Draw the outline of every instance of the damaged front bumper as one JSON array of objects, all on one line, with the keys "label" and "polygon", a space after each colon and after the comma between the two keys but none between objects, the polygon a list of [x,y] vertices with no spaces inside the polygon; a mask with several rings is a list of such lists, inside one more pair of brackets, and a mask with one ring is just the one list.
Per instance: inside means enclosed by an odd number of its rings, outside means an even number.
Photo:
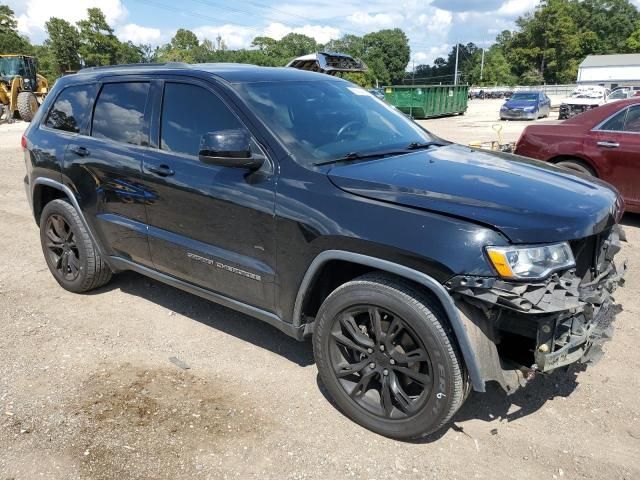
[{"label": "damaged front bumper", "polygon": [[601,104],[597,103],[591,104],[572,104],[562,103],[559,109],[559,120],[568,119],[592,109],[597,107]]},{"label": "damaged front bumper", "polygon": [[[543,281],[529,283],[508,281],[493,277],[455,276],[445,284],[459,306],[465,304],[465,317],[470,324],[467,329],[476,328],[481,331],[476,348],[483,356],[496,358],[478,358],[485,363],[484,376],[486,381],[497,380],[508,392],[523,384],[522,373],[547,372],[577,362],[596,362],[602,355],[601,345],[612,338],[614,317],[622,308],[615,303],[612,294],[623,283],[627,264],[618,269],[613,259],[620,249],[621,230],[616,226],[606,235],[595,241],[592,251],[586,252],[594,259],[587,271],[579,266],[570,270],[555,274]],[[509,378],[508,372],[519,371],[517,377]]]}]

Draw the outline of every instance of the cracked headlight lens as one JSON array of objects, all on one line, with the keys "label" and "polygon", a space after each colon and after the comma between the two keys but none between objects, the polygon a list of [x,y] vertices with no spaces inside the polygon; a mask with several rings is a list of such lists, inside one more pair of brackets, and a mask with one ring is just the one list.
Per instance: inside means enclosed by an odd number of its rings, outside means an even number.
[{"label": "cracked headlight lens", "polygon": [[491,264],[500,276],[506,279],[524,280],[529,279],[539,280],[556,271],[566,269],[575,266],[575,261],[570,247],[567,242],[538,246],[516,246],[486,247],[486,251]]}]

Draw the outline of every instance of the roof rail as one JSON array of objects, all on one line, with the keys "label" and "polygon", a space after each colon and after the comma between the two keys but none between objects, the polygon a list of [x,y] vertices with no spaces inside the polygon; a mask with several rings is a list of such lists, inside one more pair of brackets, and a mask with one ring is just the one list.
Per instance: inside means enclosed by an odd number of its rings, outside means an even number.
[{"label": "roof rail", "polygon": [[190,64],[179,62],[165,62],[163,63],[143,63],[121,64],[114,65],[100,66],[86,67],[79,70],[79,73],[84,72],[89,72],[94,71],[115,69],[138,68],[154,67],[177,68],[181,68],[190,67]]}]

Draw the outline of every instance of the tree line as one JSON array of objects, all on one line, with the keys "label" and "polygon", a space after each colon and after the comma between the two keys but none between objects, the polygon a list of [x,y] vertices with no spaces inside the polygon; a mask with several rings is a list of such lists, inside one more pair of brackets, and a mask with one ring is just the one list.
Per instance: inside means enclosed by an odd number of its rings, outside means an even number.
[{"label": "tree line", "polygon": [[[180,28],[167,44],[155,46],[119,41],[100,8],[89,8],[87,18],[74,24],[60,18],[52,17],[45,24],[47,39],[40,45],[32,45],[28,38],[19,34],[14,13],[7,5],[0,5],[0,51],[6,53],[24,53],[38,57],[40,72],[51,80],[83,67],[130,63],[177,61],[190,63],[211,62],[248,63],[267,66],[283,66],[295,57],[317,51],[337,51],[361,58],[370,69],[364,74],[345,74],[347,78],[364,86],[370,86],[399,83],[454,83],[456,45],[445,57],[436,58],[432,65],[418,65],[409,72],[410,49],[407,35],[399,28],[381,30],[360,36],[349,34],[321,45],[313,38],[299,33],[291,33],[278,40],[264,36],[255,37],[248,49],[230,50],[222,37],[200,40],[192,31]],[[458,45],[459,81],[474,85],[564,83],[575,83],[579,63],[589,54],[640,53],[640,11],[628,0],[543,0],[538,7],[516,20],[516,29],[501,32],[491,47],[484,50],[472,43]]]},{"label": "tree line", "polygon": [[79,21],[75,25],[61,18],[52,17],[45,24],[47,37],[42,45],[32,45],[27,37],[19,35],[13,11],[7,5],[0,5],[0,51],[7,53],[21,53],[35,55],[38,59],[40,73],[52,80],[66,73],[85,67],[129,63],[164,62],[183,62],[192,63],[215,62],[247,63],[264,66],[284,66],[293,58],[310,53],[329,49],[340,50],[342,42],[357,44],[356,53],[370,68],[366,74],[351,75],[351,79],[363,85],[379,83],[396,83],[402,81],[410,54],[408,38],[401,29],[383,30],[352,38],[348,36],[325,45],[320,44],[313,38],[299,33],[291,33],[278,40],[263,36],[254,37],[249,49],[230,50],[222,37],[200,41],[193,31],[180,28],[167,44],[153,48],[149,45],[136,45],[129,41],[121,42],[99,8],[89,8],[87,18]]},{"label": "tree line", "polygon": [[[482,49],[473,43],[459,44],[459,73],[461,81],[474,85],[526,85],[575,83],[577,76],[578,66],[587,55],[600,54],[640,53],[640,11],[628,0],[543,0],[537,8],[516,20],[516,28],[512,31],[507,30],[500,33],[492,46],[484,51],[484,66],[481,76]],[[432,65],[418,65],[412,73],[405,75],[405,83],[417,79],[421,82],[450,83],[454,78],[456,46],[454,46],[445,58],[437,58]]]}]

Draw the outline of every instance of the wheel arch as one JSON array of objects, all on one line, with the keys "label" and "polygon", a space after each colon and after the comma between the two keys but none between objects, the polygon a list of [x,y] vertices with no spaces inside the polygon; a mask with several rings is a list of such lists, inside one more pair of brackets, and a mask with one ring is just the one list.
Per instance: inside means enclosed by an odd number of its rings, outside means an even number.
[{"label": "wheel arch", "polygon": [[108,258],[89,225],[72,190],[67,186],[53,179],[42,177],[38,177],[33,180],[31,195],[34,218],[39,226],[41,214],[46,204],[55,199],[67,199],[77,212],[82,222],[95,246],[107,264],[109,264]]},{"label": "wheel arch", "polygon": [[424,273],[408,267],[382,259],[361,254],[339,250],[326,250],[318,255],[311,263],[304,276],[296,297],[293,313],[293,327],[302,327],[305,306],[309,305],[310,297],[319,278],[327,272],[326,267],[337,263],[341,265],[349,265],[352,276],[347,281],[369,271],[379,271],[391,274],[421,286],[439,302],[450,324],[464,360],[474,390],[484,392],[486,386],[481,374],[479,359],[474,352],[471,341],[454,301],[442,284],[432,277]]},{"label": "wheel arch", "polygon": [[34,219],[39,226],[42,212],[47,204],[53,200],[58,199],[67,199],[68,197],[64,191],[60,189],[44,183],[39,183],[34,185],[32,196],[32,201]]},{"label": "wheel arch", "polygon": [[571,161],[576,162],[582,164],[590,170],[592,171],[595,177],[600,178],[600,174],[593,162],[586,158],[575,154],[571,155],[557,155],[549,159],[548,162],[555,165],[563,161]]}]

